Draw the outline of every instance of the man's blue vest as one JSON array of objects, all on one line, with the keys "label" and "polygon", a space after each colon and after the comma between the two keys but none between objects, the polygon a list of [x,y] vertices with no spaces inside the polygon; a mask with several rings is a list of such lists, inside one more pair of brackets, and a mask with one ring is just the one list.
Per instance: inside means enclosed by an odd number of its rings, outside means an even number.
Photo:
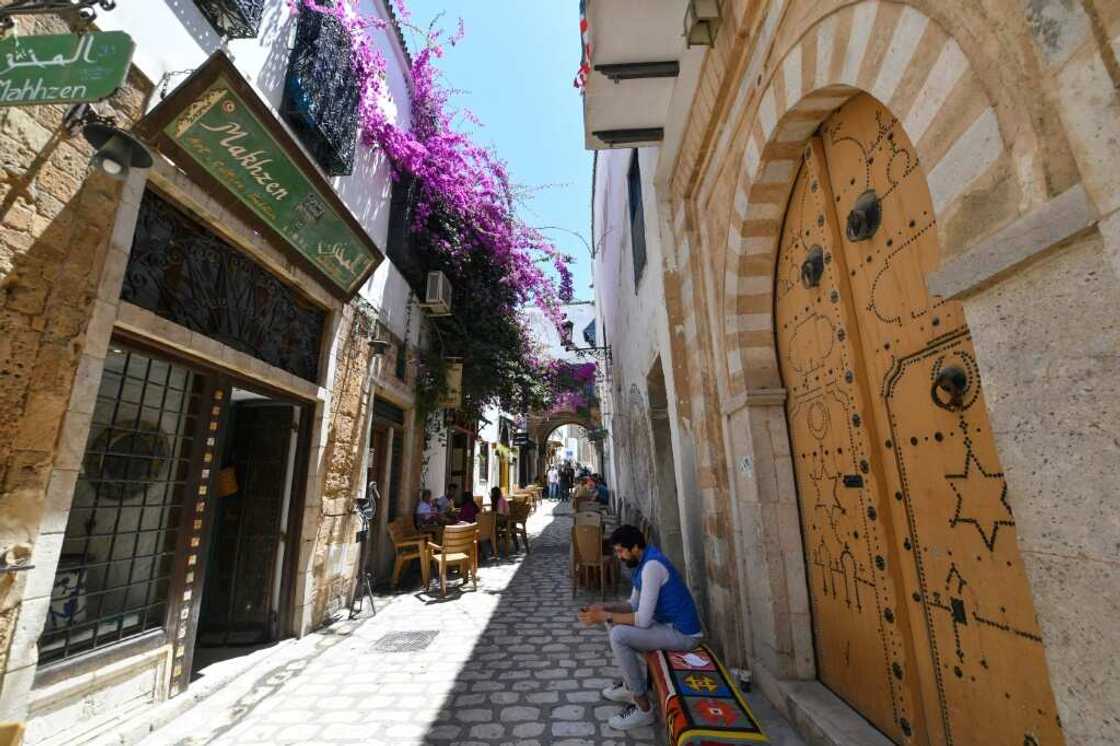
[{"label": "man's blue vest", "polygon": [[632,571],[632,585],[641,592],[641,574],[646,563],[652,561],[660,562],[668,570],[668,579],[660,589],[654,613],[654,621],[664,624],[670,624],[679,632],[686,635],[693,635],[701,633],[702,629],[693,599],[685,583],[676,569],[665,555],[652,545],[647,545],[643,552],[642,558],[638,566]]}]

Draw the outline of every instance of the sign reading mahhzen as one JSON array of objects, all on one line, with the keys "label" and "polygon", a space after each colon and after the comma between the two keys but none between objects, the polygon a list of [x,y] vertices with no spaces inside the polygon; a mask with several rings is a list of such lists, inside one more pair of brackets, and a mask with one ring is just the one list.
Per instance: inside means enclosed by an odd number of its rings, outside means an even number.
[{"label": "sign reading mahhzen", "polygon": [[55,35],[0,38],[0,106],[90,102],[106,99],[124,84],[135,47],[133,40],[125,32],[92,32],[81,35]]},{"label": "sign reading mahhzen", "polygon": [[210,84],[183,112],[164,127],[163,132],[206,171],[221,183],[344,292],[352,293],[379,259],[369,251],[355,231],[325,199],[234,89],[224,74]]}]

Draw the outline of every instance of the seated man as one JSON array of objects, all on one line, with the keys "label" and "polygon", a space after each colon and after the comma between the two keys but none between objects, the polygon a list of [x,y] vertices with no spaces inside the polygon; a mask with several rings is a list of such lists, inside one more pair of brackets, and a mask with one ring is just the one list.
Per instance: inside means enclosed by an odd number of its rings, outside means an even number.
[{"label": "seated man", "polygon": [[609,635],[612,652],[624,678],[601,692],[607,699],[631,705],[610,719],[608,725],[615,730],[626,730],[652,724],[656,718],[647,691],[647,680],[641,665],[642,653],[653,650],[692,651],[702,640],[702,630],[695,604],[685,582],[667,558],[654,545],[647,546],[640,530],[632,525],[622,525],[613,532],[608,540],[617,557],[632,570],[633,591],[627,603],[595,604],[580,611],[579,619],[586,626],[606,621],[611,626]]},{"label": "seated man", "polygon": [[421,498],[417,505],[416,510],[415,521],[417,528],[421,528],[425,526],[430,526],[438,523],[437,513],[432,501],[431,491],[428,489],[421,490]]}]

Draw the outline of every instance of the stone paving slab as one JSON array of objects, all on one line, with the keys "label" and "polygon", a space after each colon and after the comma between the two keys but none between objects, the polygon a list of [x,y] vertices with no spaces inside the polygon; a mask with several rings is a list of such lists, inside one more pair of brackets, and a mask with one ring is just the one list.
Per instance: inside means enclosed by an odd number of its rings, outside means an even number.
[{"label": "stone paving slab", "polygon": [[[469,746],[583,746],[590,743],[611,746],[664,743],[660,724],[624,733],[610,729],[605,722],[622,707],[602,700],[599,690],[617,678],[604,628],[585,628],[576,621],[576,609],[587,600],[582,595],[573,600],[567,566],[570,518],[558,513],[568,508],[547,503],[530,518],[531,552],[512,561],[482,566],[478,590],[450,593],[447,600],[419,591],[378,599],[376,616],[338,623],[287,646],[281,660],[264,662],[142,740],[145,746],[193,746],[197,744],[367,744]],[[382,652],[373,648],[389,633],[423,631],[436,632],[426,648],[410,652]]]}]

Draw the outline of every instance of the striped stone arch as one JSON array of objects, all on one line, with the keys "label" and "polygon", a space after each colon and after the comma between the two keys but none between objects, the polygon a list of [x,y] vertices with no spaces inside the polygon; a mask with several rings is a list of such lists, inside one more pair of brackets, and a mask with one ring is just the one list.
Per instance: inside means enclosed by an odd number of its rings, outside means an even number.
[{"label": "striped stone arch", "polygon": [[877,98],[898,118],[921,158],[938,220],[959,210],[970,187],[998,165],[1011,162],[992,103],[958,43],[926,15],[912,6],[877,0],[865,0],[832,13],[813,24],[783,58],[761,98],[751,123],[741,164],[729,232],[724,314],[729,385],[731,395],[781,386],[773,326],[773,289],[775,262],[785,210],[806,140],[834,110],[857,93],[865,92]]}]

